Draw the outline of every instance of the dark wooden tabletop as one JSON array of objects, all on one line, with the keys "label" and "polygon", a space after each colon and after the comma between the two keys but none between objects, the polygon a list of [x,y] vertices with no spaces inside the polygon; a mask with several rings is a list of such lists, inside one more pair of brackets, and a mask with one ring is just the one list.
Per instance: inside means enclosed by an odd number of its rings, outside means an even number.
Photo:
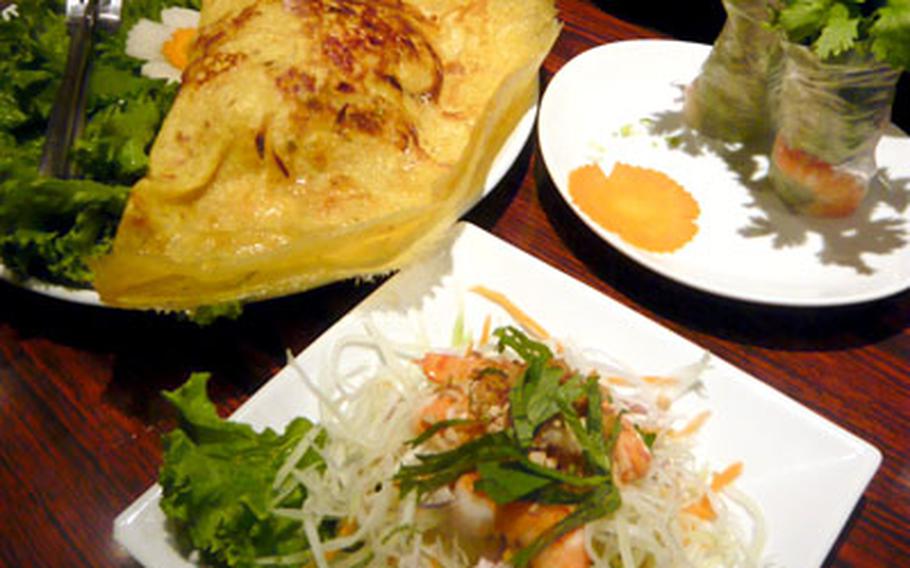
[{"label": "dark wooden tabletop", "polygon": [[[154,482],[161,455],[158,436],[174,424],[158,393],[181,384],[194,369],[212,371],[213,396],[225,414],[237,407],[283,365],[286,348],[298,352],[376,287],[343,282],[304,294],[248,306],[242,318],[203,328],[166,317],[80,306],[46,298],[5,284],[0,286],[0,565],[14,567],[79,567],[134,566],[133,561],[111,540],[114,516]],[[908,566],[910,557],[910,292],[864,305],[824,309],[784,309],[724,300],[675,284],[627,260],[580,225],[547,178],[533,139],[497,190],[468,215],[469,220],[686,337],[879,447],[885,459],[830,553],[825,566]],[[544,83],[572,57],[600,43],[664,34],[710,41],[723,16],[715,7],[675,18],[656,12],[663,2],[625,2],[558,1],[565,29],[545,64]]]}]

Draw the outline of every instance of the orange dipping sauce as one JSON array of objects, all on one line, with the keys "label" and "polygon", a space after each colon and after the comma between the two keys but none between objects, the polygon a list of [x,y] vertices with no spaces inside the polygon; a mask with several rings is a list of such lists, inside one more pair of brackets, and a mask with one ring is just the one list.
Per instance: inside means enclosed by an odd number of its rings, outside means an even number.
[{"label": "orange dipping sauce", "polygon": [[576,205],[603,228],[618,235],[629,244],[651,252],[672,252],[680,248],[692,239],[698,231],[696,221],[700,213],[699,205],[688,191],[668,176],[655,170],[617,163],[608,177],[598,165],[586,165],[573,170],[569,177],[569,192]]}]

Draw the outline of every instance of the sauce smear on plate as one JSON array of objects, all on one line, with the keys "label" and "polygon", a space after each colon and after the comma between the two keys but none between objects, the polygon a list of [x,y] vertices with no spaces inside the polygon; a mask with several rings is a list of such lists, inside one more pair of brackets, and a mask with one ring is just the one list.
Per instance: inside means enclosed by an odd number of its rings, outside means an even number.
[{"label": "sauce smear on plate", "polygon": [[683,187],[666,175],[655,170],[617,163],[609,177],[596,164],[586,165],[573,170],[569,177],[569,193],[579,208],[606,230],[616,233],[625,241],[639,248],[653,252],[671,252],[680,248],[694,237],[698,229],[696,222],[700,212],[699,204]]}]

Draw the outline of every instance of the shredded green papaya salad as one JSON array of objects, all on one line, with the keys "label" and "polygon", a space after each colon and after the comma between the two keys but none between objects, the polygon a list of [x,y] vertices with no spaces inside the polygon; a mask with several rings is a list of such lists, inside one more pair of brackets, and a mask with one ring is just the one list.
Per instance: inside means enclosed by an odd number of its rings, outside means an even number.
[{"label": "shredded green papaya salad", "polygon": [[[374,351],[382,361],[371,378],[355,385],[336,359],[316,381],[297,369],[321,405],[319,423],[297,417],[281,434],[219,419],[206,395],[206,375],[194,375],[187,384],[166,396],[180,412],[180,427],[165,436],[161,505],[185,554],[195,554],[204,565],[248,567],[269,566],[558,567],[759,566],[765,537],[760,509],[734,486],[744,466],[737,462],[717,472],[698,464],[692,452],[698,430],[709,415],[684,416],[673,410],[674,402],[697,387],[707,358],[663,377],[646,376],[601,363],[594,365],[573,350],[550,339],[542,340],[513,325],[490,331],[487,324],[479,340],[467,347],[426,350],[392,342],[367,325],[367,335],[348,338],[349,344]],[[344,340],[334,353],[345,353]]]},{"label": "shredded green papaya salad", "polygon": [[86,127],[69,154],[78,175],[70,180],[41,177],[38,172],[48,118],[62,77],[68,46],[63,0],[31,0],[19,2],[0,1],[0,69],[5,80],[0,85],[0,262],[19,279],[33,278],[76,288],[91,287],[92,275],[84,260],[108,251],[132,184],[144,175],[148,162],[148,151],[176,94],[179,83],[160,78],[147,72],[148,61],[127,54],[127,37],[140,20],[160,21],[163,10],[172,7],[199,9],[200,0],[131,0],[124,3],[121,27],[113,34],[95,32],[86,106]]}]

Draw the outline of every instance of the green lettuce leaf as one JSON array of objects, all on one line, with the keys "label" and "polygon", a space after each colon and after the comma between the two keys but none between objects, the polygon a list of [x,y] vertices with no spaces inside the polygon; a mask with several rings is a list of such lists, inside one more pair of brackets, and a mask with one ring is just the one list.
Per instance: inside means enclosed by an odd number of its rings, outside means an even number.
[{"label": "green lettuce leaf", "polygon": [[187,312],[183,312],[181,317],[184,317],[187,321],[191,321],[201,327],[212,325],[217,321],[232,320],[238,319],[243,314],[243,302],[235,301],[217,304],[202,306]]},{"label": "green lettuce leaf", "polygon": [[872,37],[872,50],[879,60],[887,62],[894,67],[899,69],[910,70],[910,0],[890,0],[887,5],[878,10],[877,17],[869,32]]},{"label": "green lettuce leaf", "polygon": [[86,127],[82,136],[74,145],[72,156],[79,179],[49,180],[40,178],[37,171],[44,143],[46,124],[61,79],[69,45],[61,0],[35,0],[17,3],[19,16],[0,22],[0,72],[5,79],[0,84],[0,259],[18,278],[30,277],[74,287],[89,287],[93,278],[85,260],[107,251],[121,215],[129,187],[146,173],[149,149],[177,91],[177,86],[139,75],[143,62],[125,55],[124,48],[129,31],[141,17],[159,21],[162,8],[178,6],[200,9],[200,0],[134,0],[124,3],[122,24],[115,34],[98,34],[95,41],[86,112]]},{"label": "green lettuce leaf", "polygon": [[[20,278],[32,276],[78,287],[87,285],[91,280],[91,273],[86,263],[86,259],[107,252],[129,191],[129,187],[102,184],[86,180],[66,180],[38,177],[21,171],[0,183],[0,257],[7,268]],[[18,171],[14,165],[0,161],[0,173]]]},{"label": "green lettuce leaf", "polygon": [[147,149],[153,141],[163,117],[161,107],[155,99],[147,96],[130,99],[124,99],[105,107],[94,115],[86,128],[82,137],[74,146],[74,159],[80,171],[96,179],[133,181],[145,173],[148,165]]},{"label": "green lettuce leaf", "polygon": [[[198,550],[207,563],[218,566],[247,567],[262,566],[255,561],[259,557],[297,553],[309,548],[299,523],[270,513],[276,494],[272,487],[278,470],[298,443],[315,425],[303,418],[297,418],[289,424],[281,435],[269,429],[256,433],[251,426],[221,419],[206,394],[207,374],[195,373],[185,385],[164,395],[179,412],[179,428],[163,436],[164,460],[159,479],[163,492],[160,506],[175,529],[178,542],[185,551]],[[281,502],[281,506],[299,506],[307,496],[299,488]],[[297,464],[302,467],[322,463],[317,453],[310,449]],[[316,443],[324,443],[321,433]]]}]

